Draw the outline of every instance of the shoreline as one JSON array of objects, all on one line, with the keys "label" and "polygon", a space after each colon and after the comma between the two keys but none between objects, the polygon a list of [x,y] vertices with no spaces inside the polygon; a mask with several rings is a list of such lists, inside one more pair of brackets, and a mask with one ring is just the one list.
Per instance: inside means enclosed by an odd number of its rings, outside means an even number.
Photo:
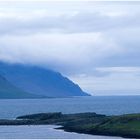
[{"label": "shoreline", "polygon": [[57,129],[55,129],[62,126],[54,125],[25,125],[19,126],[19,125],[17,126],[0,126],[0,138],[3,139],[35,139],[67,139],[122,139],[119,137],[101,136],[99,135],[82,134],[75,132],[67,132],[63,130]]},{"label": "shoreline", "polygon": [[[105,136],[113,138],[117,139],[115,138],[121,139],[125,139],[130,138],[130,139],[135,137],[124,136],[122,135],[123,136],[119,135],[114,135],[102,133],[97,133],[91,132],[93,133],[87,133],[79,131],[74,131],[69,129],[65,129],[62,127],[58,128],[54,128],[60,130],[64,130],[66,132],[72,132],[80,134],[86,134],[96,136],[103,136],[107,137]],[[137,139],[137,138],[136,137],[136,139]],[[138,139],[139,139],[139,138],[138,137]]]},{"label": "shoreline", "polygon": [[82,134],[98,135],[103,136],[109,136],[127,138],[140,138],[140,114],[130,114],[114,116],[108,116],[100,114],[92,113],[85,113],[67,114],[63,114],[60,112],[57,112],[53,113],[44,113],[34,114],[22,116],[17,117],[15,120],[0,120],[0,126],[6,125],[4,126],[19,125],[55,125],[59,127],[55,129],[61,130],[60,129],[65,131],[68,132],[74,132]]}]

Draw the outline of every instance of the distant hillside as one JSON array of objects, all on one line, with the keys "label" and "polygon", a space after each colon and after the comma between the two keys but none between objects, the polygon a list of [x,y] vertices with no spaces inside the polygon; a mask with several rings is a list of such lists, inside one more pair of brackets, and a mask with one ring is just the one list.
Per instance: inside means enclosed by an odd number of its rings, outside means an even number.
[{"label": "distant hillside", "polygon": [[80,87],[76,84],[71,81],[67,78],[62,76],[60,73],[50,70],[38,67],[33,66],[19,65],[12,65],[4,63],[0,63],[0,73],[13,84],[17,87],[25,91],[26,92],[39,95],[44,95],[48,97],[62,97],[81,96],[88,96],[88,94],[82,91]]},{"label": "distant hillside", "polygon": [[0,99],[10,99],[25,98],[37,98],[40,97],[35,95],[29,94],[16,87],[9,82],[2,76],[0,74]]}]

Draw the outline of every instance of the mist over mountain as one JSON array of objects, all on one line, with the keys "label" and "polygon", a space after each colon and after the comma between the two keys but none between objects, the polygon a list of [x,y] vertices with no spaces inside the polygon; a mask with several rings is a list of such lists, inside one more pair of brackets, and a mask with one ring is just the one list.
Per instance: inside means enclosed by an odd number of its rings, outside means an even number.
[{"label": "mist over mountain", "polygon": [[[10,64],[0,62],[0,74],[5,77],[8,81],[18,88],[26,92],[31,94],[44,96],[47,97],[62,97],[81,96],[87,96],[88,94],[82,91],[82,89],[76,84],[67,78],[63,76],[59,73],[48,69],[42,68],[36,66],[32,66],[19,64]],[[15,92],[11,90],[11,92],[12,92],[14,93]]]}]

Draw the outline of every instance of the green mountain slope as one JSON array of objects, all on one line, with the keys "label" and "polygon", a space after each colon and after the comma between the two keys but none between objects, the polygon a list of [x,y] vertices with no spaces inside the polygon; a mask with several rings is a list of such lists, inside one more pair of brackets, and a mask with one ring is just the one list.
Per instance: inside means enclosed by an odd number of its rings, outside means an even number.
[{"label": "green mountain slope", "polygon": [[0,74],[0,99],[11,99],[26,98],[36,98],[40,96],[30,94],[26,92],[25,92],[18,88],[13,85],[2,76]]},{"label": "green mountain slope", "polygon": [[82,96],[89,96],[89,94],[85,93],[79,86],[69,79],[58,72],[53,71],[46,68],[42,68],[37,66],[26,65],[20,64],[14,64],[0,63],[0,74],[5,76],[6,79],[11,83],[17,87],[28,93],[49,97],[63,97]]}]

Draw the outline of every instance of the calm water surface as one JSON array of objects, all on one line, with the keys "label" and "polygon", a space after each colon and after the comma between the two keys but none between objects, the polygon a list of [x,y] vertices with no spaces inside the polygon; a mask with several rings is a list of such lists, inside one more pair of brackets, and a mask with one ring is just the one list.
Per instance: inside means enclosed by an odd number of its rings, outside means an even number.
[{"label": "calm water surface", "polygon": [[0,139],[109,139],[107,138],[113,139],[120,138],[118,137],[102,136],[93,135],[83,134],[74,133],[70,132],[66,132],[62,130],[53,129],[59,126],[49,125],[41,125],[37,126],[33,125],[29,126],[25,125],[23,126],[0,126]]},{"label": "calm water surface", "polygon": [[[121,114],[134,113],[140,113],[140,96],[123,96],[113,97],[109,96],[103,97],[99,97],[95,96],[97,97],[82,97],[66,98],[56,99],[58,98],[52,99],[24,99],[4,100],[0,100],[0,118],[6,118],[11,119],[16,118],[16,117],[21,115],[37,113],[44,112],[58,112],[69,113],[90,112],[94,112],[102,114],[113,115]],[[70,139],[101,139],[101,138],[105,139],[109,138],[111,139],[116,138],[118,137],[97,136],[94,135],[80,134],[68,132],[64,132],[63,130],[59,130],[53,129],[57,126],[47,125],[41,126],[0,126],[0,138],[3,139],[17,139],[21,138],[27,139],[25,138],[32,139],[32,138],[39,139],[43,138],[48,139],[63,139],[61,138]]]},{"label": "calm water surface", "polygon": [[113,115],[121,114],[134,113],[140,113],[140,96],[118,96],[112,97],[114,96],[108,96],[104,97],[102,96],[96,96],[94,97],[80,97],[68,98],[64,98],[46,99],[20,99],[4,100],[0,100],[0,118],[14,118],[21,115],[37,113],[44,112],[57,112],[70,113],[89,112],[94,112],[102,114]]}]

